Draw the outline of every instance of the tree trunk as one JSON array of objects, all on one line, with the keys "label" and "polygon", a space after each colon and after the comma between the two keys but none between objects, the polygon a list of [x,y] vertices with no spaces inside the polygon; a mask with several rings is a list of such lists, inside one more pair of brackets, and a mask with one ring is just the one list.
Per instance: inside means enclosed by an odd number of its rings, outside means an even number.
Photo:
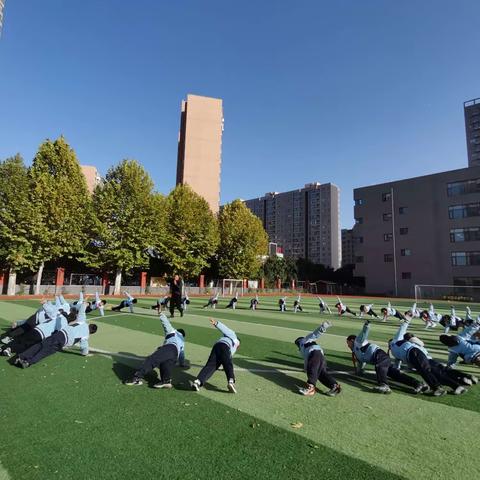
[{"label": "tree trunk", "polygon": [[40,293],[40,286],[41,284],[44,267],[44,262],[42,262],[37,273],[37,277],[36,284],[34,292],[35,295],[39,295]]},{"label": "tree trunk", "polygon": [[115,279],[114,291],[114,295],[119,295],[121,292],[121,285],[122,275],[122,271],[121,269],[117,269]]},{"label": "tree trunk", "polygon": [[15,295],[16,280],[17,274],[11,267],[9,270],[8,276],[7,295],[11,296]]}]

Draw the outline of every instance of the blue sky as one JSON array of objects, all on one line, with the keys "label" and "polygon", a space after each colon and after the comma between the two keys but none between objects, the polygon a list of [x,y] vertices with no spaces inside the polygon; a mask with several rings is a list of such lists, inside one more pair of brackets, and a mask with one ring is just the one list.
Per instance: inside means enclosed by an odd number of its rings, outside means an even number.
[{"label": "blue sky", "polygon": [[41,141],[64,134],[82,163],[96,165],[103,175],[110,166],[124,158],[136,158],[149,170],[159,191],[166,193],[174,186],[180,102],[189,93],[223,98],[225,122],[222,174],[222,202],[261,196],[266,192],[291,190],[313,181],[336,183],[341,189],[341,226],[350,227],[353,221],[353,188],[366,185],[467,166],[463,111],[463,101],[480,96],[480,2],[476,0],[360,0],[312,1],[120,0],[7,0],[0,49],[0,159],[20,152],[29,163]]}]

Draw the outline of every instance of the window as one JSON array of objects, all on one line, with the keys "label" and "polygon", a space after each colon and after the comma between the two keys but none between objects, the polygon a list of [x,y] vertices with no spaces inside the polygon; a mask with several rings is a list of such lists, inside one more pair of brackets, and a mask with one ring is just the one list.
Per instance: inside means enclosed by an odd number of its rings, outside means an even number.
[{"label": "window", "polygon": [[355,263],[363,263],[364,261],[364,257],[362,256],[356,256],[355,259]]},{"label": "window", "polygon": [[364,238],[360,236],[358,237],[354,237],[354,243],[357,242],[355,243],[362,244],[364,240]]},{"label": "window", "polygon": [[384,241],[391,241],[393,237],[393,234],[391,233],[387,233],[383,235]]},{"label": "window", "polygon": [[480,277],[454,277],[453,280],[453,284],[455,285],[468,287],[469,286],[480,286]]},{"label": "window", "polygon": [[399,207],[399,214],[406,214],[408,210],[408,207]]},{"label": "window", "polygon": [[480,252],[451,252],[451,262],[453,266],[463,266],[480,265]]},{"label": "window", "polygon": [[393,254],[384,254],[384,262],[393,262]]},{"label": "window", "polygon": [[450,241],[453,242],[477,241],[480,241],[480,227],[471,227],[467,228],[450,229]]},{"label": "window", "polygon": [[480,179],[473,179],[471,180],[452,182],[447,184],[447,196],[453,196],[460,195],[472,193],[480,193]]},{"label": "window", "polygon": [[362,199],[355,199],[355,206],[359,206],[364,205],[364,200]]},{"label": "window", "polygon": [[382,193],[382,201],[385,202],[390,200],[391,198],[391,192],[384,192],[386,193]]},{"label": "window", "polygon": [[401,227],[400,230],[400,235],[404,235],[408,234],[408,228],[406,227]]},{"label": "window", "polygon": [[470,203],[470,204],[450,206],[448,209],[449,219],[468,218],[466,217],[480,216],[480,203]]},{"label": "window", "polygon": [[358,217],[360,218],[356,218],[355,221],[356,224],[363,224],[363,217]]},{"label": "window", "polygon": [[390,221],[392,217],[392,214],[390,213],[384,213],[383,216],[383,221]]},{"label": "window", "polygon": [[411,250],[409,249],[401,249],[401,256],[410,256],[411,254]]},{"label": "window", "polygon": [[401,278],[405,280],[407,279],[411,279],[411,272],[402,272],[401,277]]}]

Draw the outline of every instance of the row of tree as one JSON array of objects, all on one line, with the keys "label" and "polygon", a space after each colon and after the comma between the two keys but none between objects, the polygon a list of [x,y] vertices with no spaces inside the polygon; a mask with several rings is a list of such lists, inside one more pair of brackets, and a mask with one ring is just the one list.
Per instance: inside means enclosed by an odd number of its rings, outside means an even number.
[{"label": "row of tree", "polygon": [[224,206],[218,216],[212,213],[207,202],[187,186],[179,185],[166,196],[155,191],[153,181],[141,165],[134,160],[125,160],[109,169],[104,180],[90,195],[76,155],[64,138],[53,141],[47,140],[40,147],[30,167],[26,166],[20,155],[0,161],[0,268],[8,271],[8,292],[14,292],[17,272],[37,271],[36,293],[38,293],[45,263],[60,259],[73,258],[100,272],[115,273],[115,292],[119,291],[123,272],[148,267],[153,257],[160,261],[165,274],[178,273],[187,278],[192,278],[214,265],[220,276],[227,278],[253,278],[257,276],[268,247],[268,238],[260,220],[239,200]]}]

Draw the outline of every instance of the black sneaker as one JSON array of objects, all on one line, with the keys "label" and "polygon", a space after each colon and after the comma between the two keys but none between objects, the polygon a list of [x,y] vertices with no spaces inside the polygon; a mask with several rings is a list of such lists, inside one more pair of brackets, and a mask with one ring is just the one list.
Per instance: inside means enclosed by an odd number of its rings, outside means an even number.
[{"label": "black sneaker", "polygon": [[417,394],[421,394],[425,393],[429,391],[429,388],[427,384],[421,384],[415,388],[414,389],[414,393]]},{"label": "black sneaker", "polygon": [[330,390],[325,393],[325,395],[332,397],[336,396],[341,392],[341,388],[340,384],[335,384]]},{"label": "black sneaker", "polygon": [[28,368],[30,365],[26,360],[19,358],[17,358],[16,364],[23,369]]},{"label": "black sneaker", "polygon": [[139,386],[143,385],[143,382],[141,378],[137,377],[133,377],[132,379],[124,382],[125,385],[134,386]]}]

